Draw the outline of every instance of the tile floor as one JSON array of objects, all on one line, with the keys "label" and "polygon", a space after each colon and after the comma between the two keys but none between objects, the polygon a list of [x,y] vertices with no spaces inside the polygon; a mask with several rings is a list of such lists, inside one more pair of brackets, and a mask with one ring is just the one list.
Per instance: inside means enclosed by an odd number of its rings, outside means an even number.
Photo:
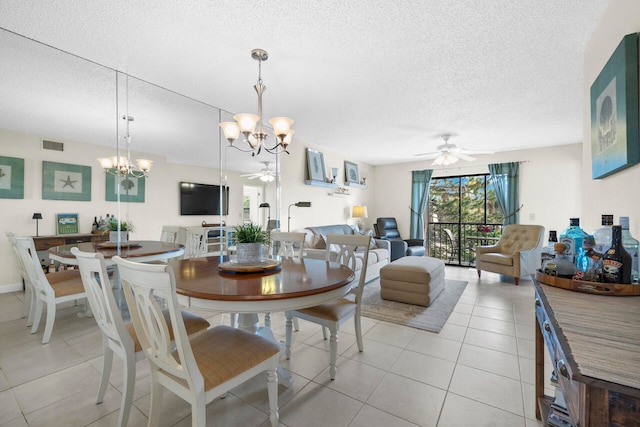
[{"label": "tile floor", "polygon": [[[300,330],[294,336],[295,343],[291,360],[282,360],[282,366],[293,374],[294,384],[290,390],[280,386],[280,421],[282,426],[385,426],[539,426],[534,410],[534,319],[532,282],[525,280],[517,287],[494,274],[484,272],[481,282],[473,269],[447,267],[446,277],[470,282],[440,334],[436,334],[363,317],[364,353],[358,353],[351,321],[339,334],[338,374],[335,382],[328,379],[328,346],[318,326],[301,321]],[[104,403],[95,404],[102,359],[101,337],[94,320],[76,317],[78,307],[71,306],[59,311],[50,344],[41,345],[43,325],[37,334],[31,336],[20,314],[22,293],[0,294],[0,426],[114,426],[117,420],[120,399],[122,365],[116,360]],[[268,426],[266,394],[262,381],[252,380],[207,407],[208,426]],[[129,426],[146,426],[149,401],[149,370],[145,360],[137,364],[136,388]],[[172,394],[165,392],[162,426],[187,426],[191,424],[190,407]],[[273,314],[274,332],[279,339],[284,339],[284,316]],[[228,315],[198,312],[213,324],[228,323]]]}]

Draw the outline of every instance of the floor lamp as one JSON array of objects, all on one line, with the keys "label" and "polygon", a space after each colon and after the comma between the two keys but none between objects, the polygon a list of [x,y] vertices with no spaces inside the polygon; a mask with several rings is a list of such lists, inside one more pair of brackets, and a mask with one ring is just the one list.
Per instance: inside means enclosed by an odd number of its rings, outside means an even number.
[{"label": "floor lamp", "polygon": [[289,205],[288,210],[288,224],[287,231],[290,232],[290,221],[291,217],[290,210],[292,206],[301,207],[311,207],[311,202],[303,202],[302,201]]}]

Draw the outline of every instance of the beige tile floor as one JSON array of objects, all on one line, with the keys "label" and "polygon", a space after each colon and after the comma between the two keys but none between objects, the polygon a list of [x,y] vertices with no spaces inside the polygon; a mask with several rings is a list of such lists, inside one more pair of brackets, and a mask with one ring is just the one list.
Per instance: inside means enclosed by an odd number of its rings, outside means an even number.
[{"label": "beige tile floor", "polygon": [[[318,326],[300,321],[300,331],[294,334],[294,346],[291,360],[282,360],[282,366],[293,374],[294,384],[290,390],[280,386],[280,421],[282,426],[385,426],[539,426],[534,412],[534,334],[533,285],[524,279],[518,287],[492,273],[484,273],[481,282],[473,269],[448,267],[445,276],[469,282],[458,304],[441,332],[436,334],[367,318],[363,318],[364,352],[358,353],[351,321],[339,333],[338,373],[335,382],[328,379],[328,346]],[[22,293],[0,294],[0,426],[114,426],[117,420],[120,401],[122,364],[116,361],[104,403],[95,404],[102,359],[101,337],[94,319],[77,318],[78,307],[71,306],[59,311],[50,344],[41,345],[43,325],[35,335],[30,335],[20,314]],[[261,379],[253,379],[207,407],[208,426],[268,426],[266,392]],[[129,426],[146,426],[149,401],[149,371],[146,360],[138,363],[133,407]],[[189,406],[171,394],[164,393],[162,426],[188,426],[191,422]],[[274,332],[279,339],[284,339],[284,316],[273,314]],[[228,323],[228,315],[198,312],[213,324]]]}]

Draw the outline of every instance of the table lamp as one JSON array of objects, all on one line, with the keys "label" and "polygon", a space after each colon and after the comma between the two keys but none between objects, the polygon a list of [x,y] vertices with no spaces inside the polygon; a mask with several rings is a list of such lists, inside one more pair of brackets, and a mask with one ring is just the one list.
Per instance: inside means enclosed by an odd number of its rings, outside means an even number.
[{"label": "table lamp", "polygon": [[[357,205],[352,207],[352,217],[355,218],[368,218],[367,206],[364,206]],[[359,220],[357,222],[358,227],[360,231],[363,231],[364,227],[363,221]]]},{"label": "table lamp", "polygon": [[36,236],[39,236],[39,228],[38,230],[39,220],[43,219],[42,218],[42,214],[40,213],[33,213],[32,219],[35,219],[36,221]]}]

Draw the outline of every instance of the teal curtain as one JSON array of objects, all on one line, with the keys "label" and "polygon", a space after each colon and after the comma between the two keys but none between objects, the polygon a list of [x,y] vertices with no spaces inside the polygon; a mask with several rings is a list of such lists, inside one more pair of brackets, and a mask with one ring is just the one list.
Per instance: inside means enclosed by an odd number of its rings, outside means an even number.
[{"label": "teal curtain", "polygon": [[519,162],[509,162],[511,163],[491,164],[488,165],[489,170],[496,193],[497,200],[504,217],[504,225],[511,224],[515,224],[519,223],[519,212],[520,208],[519,201]]},{"label": "teal curtain", "polygon": [[426,207],[429,194],[429,185],[433,170],[428,170],[416,171],[412,171],[412,185],[411,206],[410,229],[410,239],[424,239],[424,225],[423,221],[424,213]]}]

